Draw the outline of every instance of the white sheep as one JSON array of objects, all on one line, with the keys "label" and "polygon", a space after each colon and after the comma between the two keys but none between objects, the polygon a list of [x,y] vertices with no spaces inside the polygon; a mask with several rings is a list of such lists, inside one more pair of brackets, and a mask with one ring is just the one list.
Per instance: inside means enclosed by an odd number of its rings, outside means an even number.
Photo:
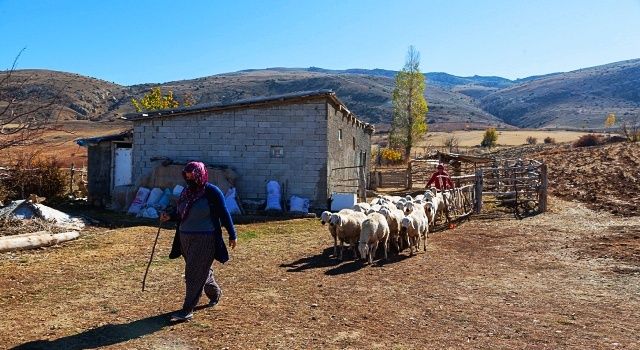
[{"label": "white sheep", "polygon": [[357,212],[361,212],[366,214],[371,208],[371,205],[368,203],[363,202],[359,203],[356,203],[351,209]]},{"label": "white sheep", "polygon": [[344,247],[344,242],[348,243],[353,248],[359,240],[362,224],[367,218],[366,214],[359,212],[342,212],[332,214],[331,216],[330,223],[336,227],[336,237],[339,242],[340,240],[340,247],[339,260],[342,260]]},{"label": "white sheep", "polygon": [[321,215],[321,224],[324,225],[328,223],[329,223],[328,228],[329,232],[331,235],[334,241],[334,247],[333,256],[337,256],[337,245],[336,230],[336,226],[330,223],[330,221],[332,213],[328,211],[323,211]]},{"label": "white sheep", "polygon": [[394,207],[384,207],[380,210],[380,214],[384,215],[387,221],[390,230],[388,242],[389,242],[389,245],[393,245],[397,252],[401,252],[400,245],[400,235],[401,221],[404,216],[402,211]]},{"label": "white sheep", "polygon": [[361,256],[364,260],[368,258],[368,262],[372,264],[380,242],[383,246],[385,259],[388,259],[388,241],[390,229],[385,217],[379,213],[371,213],[363,223],[360,235],[358,248]]},{"label": "white sheep", "polygon": [[432,228],[434,226],[435,220],[436,209],[434,206],[433,202],[429,201],[425,203],[424,208],[429,224]]},{"label": "white sheep", "polygon": [[425,199],[429,202],[434,210],[433,220],[430,222],[431,226],[435,226],[435,219],[441,217],[444,211],[445,204],[443,196],[441,192],[434,193],[431,191],[427,191],[425,194]]},{"label": "white sheep", "polygon": [[376,204],[374,205],[372,205],[370,209],[365,212],[365,214],[370,215],[368,214],[375,213],[379,212],[382,207],[382,205]]},{"label": "white sheep", "polygon": [[404,217],[401,222],[402,230],[407,233],[409,249],[410,249],[410,255],[414,255],[414,246],[417,254],[420,244],[420,238],[422,238],[424,243],[424,251],[426,251],[426,242],[428,231],[428,221],[426,217],[419,210],[415,210],[409,215]]},{"label": "white sheep", "polygon": [[403,198],[396,202],[395,201],[395,205],[397,209],[404,211],[405,205],[409,202],[405,199]]},{"label": "white sheep", "polygon": [[405,215],[408,215],[415,211],[420,211],[424,214],[424,206],[418,203],[408,202],[404,207],[404,211]]}]

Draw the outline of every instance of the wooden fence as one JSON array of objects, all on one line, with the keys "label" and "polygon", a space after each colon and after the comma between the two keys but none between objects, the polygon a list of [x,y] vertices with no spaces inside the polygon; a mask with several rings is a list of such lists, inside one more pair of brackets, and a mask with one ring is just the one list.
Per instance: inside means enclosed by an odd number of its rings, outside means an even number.
[{"label": "wooden fence", "polygon": [[[451,199],[448,208],[452,217],[460,217],[469,215],[473,212],[480,213],[483,208],[483,203],[493,203],[499,206],[511,209],[518,218],[535,213],[541,213],[547,210],[548,181],[546,164],[533,160],[511,159],[500,159],[490,163],[476,164],[463,163],[454,169],[450,169],[451,177],[456,189],[451,192]],[[389,168],[379,169],[370,174],[370,189],[391,188],[401,188],[409,190],[413,188],[424,188],[436,165],[437,160],[413,160],[404,168]]]},{"label": "wooden fence", "polygon": [[525,214],[540,213],[547,211],[548,181],[546,164],[533,160],[498,160],[489,166],[481,168],[476,171],[476,179],[478,190],[482,197],[477,203],[476,212],[480,212],[484,202],[492,202],[502,207],[511,208],[516,216],[520,218]]}]

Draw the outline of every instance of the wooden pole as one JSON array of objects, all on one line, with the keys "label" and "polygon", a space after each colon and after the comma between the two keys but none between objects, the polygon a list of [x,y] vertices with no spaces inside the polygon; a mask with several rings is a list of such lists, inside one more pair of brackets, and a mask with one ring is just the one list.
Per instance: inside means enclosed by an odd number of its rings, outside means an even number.
[{"label": "wooden pole", "polygon": [[153,259],[154,254],[155,250],[161,230],[162,224],[162,222],[159,222],[157,234],[155,238],[155,239],[150,257],[144,273],[142,284],[142,291],[144,292],[145,290],[146,280],[149,269],[150,266]]},{"label": "wooden pole", "polygon": [[547,170],[547,164],[542,164],[540,167],[541,184],[539,196],[539,211],[542,213],[546,212],[547,208],[548,183]]},{"label": "wooden pole", "polygon": [[476,170],[475,185],[475,213],[479,214],[481,211],[482,207],[482,203],[483,181],[483,175],[482,170]]}]

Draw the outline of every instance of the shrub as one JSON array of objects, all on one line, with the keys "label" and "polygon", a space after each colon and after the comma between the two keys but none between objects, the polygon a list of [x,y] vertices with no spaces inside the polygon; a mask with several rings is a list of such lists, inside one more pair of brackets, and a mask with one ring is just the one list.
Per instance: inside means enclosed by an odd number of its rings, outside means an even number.
[{"label": "shrub", "polygon": [[495,146],[498,138],[498,136],[495,128],[490,128],[485,131],[482,142],[481,141],[481,146],[490,148]]},{"label": "shrub", "polygon": [[587,134],[582,136],[579,139],[573,143],[574,147],[586,147],[599,145],[601,143],[601,139],[597,135],[591,134]]},{"label": "shrub", "polygon": [[549,136],[545,138],[544,139],[544,143],[547,144],[555,144],[556,142],[555,138],[553,138]]},{"label": "shrub", "polygon": [[538,144],[537,143],[537,138],[532,136],[528,136],[526,140],[527,144],[532,145]]},{"label": "shrub", "polygon": [[6,204],[7,199],[11,198],[13,195],[9,190],[4,184],[4,183],[0,181],[0,203]]},{"label": "shrub", "polygon": [[392,163],[398,162],[402,160],[402,153],[401,151],[389,148],[385,148],[381,150],[381,158],[385,160]]},{"label": "shrub", "polygon": [[33,194],[47,198],[48,200],[60,198],[67,192],[68,182],[68,174],[61,169],[61,164],[55,159],[48,159],[23,157],[17,160],[8,175],[3,181],[3,185],[10,199],[24,199]]}]

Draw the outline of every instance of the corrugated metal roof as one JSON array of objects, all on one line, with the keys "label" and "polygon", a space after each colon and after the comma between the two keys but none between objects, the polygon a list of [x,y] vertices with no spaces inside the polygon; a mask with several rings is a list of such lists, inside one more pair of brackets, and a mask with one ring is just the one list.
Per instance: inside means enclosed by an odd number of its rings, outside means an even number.
[{"label": "corrugated metal roof", "polygon": [[103,141],[116,141],[123,140],[128,137],[132,137],[133,133],[133,129],[131,129],[120,133],[108,135],[89,138],[76,139],[75,142],[80,146],[87,147],[91,145],[95,145]]},{"label": "corrugated metal roof", "polygon": [[[139,113],[128,114],[124,116],[125,119],[133,121],[152,118],[173,116],[228,109],[245,108],[253,108],[261,104],[270,104],[282,102],[283,103],[293,100],[302,100],[323,97],[331,99],[336,105],[340,105],[347,113],[357,119],[347,108],[345,104],[340,101],[333,90],[327,89],[320,89],[322,90],[305,91],[276,95],[257,97],[238,100],[231,102],[205,104],[193,106]],[[364,126],[369,128],[370,124],[360,121]]]}]

